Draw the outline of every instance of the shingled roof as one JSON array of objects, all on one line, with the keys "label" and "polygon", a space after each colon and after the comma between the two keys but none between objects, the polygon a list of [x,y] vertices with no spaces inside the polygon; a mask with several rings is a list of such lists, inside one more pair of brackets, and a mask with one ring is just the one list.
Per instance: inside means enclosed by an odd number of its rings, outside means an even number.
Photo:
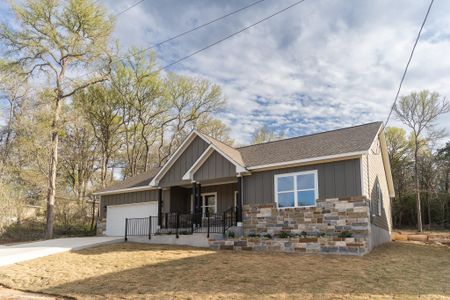
[{"label": "shingled roof", "polygon": [[148,186],[150,182],[160,169],[161,168],[153,168],[147,172],[131,177],[119,183],[114,184],[110,186],[96,192],[97,193],[113,192],[112,191],[141,187]]},{"label": "shingled roof", "polygon": [[[374,140],[382,125],[382,122],[375,122],[366,124],[291,138],[275,141],[234,148],[202,133],[197,133],[214,145],[238,164],[246,168],[295,161],[360,152],[369,150]],[[161,168],[156,168],[144,173],[130,178],[122,182],[106,188],[95,193],[106,193],[126,189],[144,187],[148,186]]]},{"label": "shingled roof", "polygon": [[383,122],[372,123],[334,130],[271,142],[269,142],[237,148],[241,154],[246,167],[250,167],[299,160],[356,152],[365,151],[369,149]]}]

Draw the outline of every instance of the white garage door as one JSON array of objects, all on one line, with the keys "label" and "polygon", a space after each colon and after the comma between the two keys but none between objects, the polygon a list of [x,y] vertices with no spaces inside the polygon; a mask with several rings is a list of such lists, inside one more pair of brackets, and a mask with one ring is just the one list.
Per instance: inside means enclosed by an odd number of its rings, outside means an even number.
[{"label": "white garage door", "polygon": [[121,205],[107,206],[106,229],[106,236],[124,236],[125,226],[125,218],[141,218],[158,215],[158,204],[155,200],[155,202],[147,202]]}]

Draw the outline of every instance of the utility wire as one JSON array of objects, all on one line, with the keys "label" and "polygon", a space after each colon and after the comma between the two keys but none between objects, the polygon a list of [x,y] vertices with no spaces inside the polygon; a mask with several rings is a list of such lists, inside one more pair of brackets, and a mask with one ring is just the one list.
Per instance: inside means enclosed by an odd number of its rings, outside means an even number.
[{"label": "utility wire", "polygon": [[136,2],[130,6],[126,8],[118,13],[115,14],[114,17],[117,17],[138,5],[146,0],[140,0]]},{"label": "utility wire", "polygon": [[150,73],[151,74],[156,73],[162,70],[166,69],[187,59],[214,46],[241,33],[253,27],[270,19],[275,16],[276,16],[293,7],[300,4],[306,0],[300,0],[264,18],[243,28],[212,43],[187,55],[168,64],[160,68],[155,71]]},{"label": "utility wire", "polygon": [[[132,54],[119,57],[115,60],[113,60],[111,64],[115,64],[127,59],[155,48],[186,35],[200,29],[219,21],[249,8],[255,5],[265,1],[266,0],[259,0],[251,3],[238,9],[202,24],[180,33],[152,45],[144,49],[138,51]],[[94,73],[99,70],[95,70],[79,76],[80,77],[85,77]],[[137,2],[134,6],[138,4]],[[141,2],[146,0],[142,0]]]},{"label": "utility wire", "polygon": [[385,123],[385,126],[387,126],[399,96],[402,86],[403,82],[405,78],[411,61],[413,57],[414,52],[420,38],[421,34],[422,31],[426,22],[431,9],[434,2],[434,0],[431,0],[427,11],[424,19],[422,23],[419,31],[414,44],[411,52],[405,69],[402,76],[396,95]]},{"label": "utility wire", "polygon": [[197,30],[207,26],[214,23],[218,21],[226,18],[239,12],[251,7],[264,1],[266,0],[258,0],[238,9],[224,15],[212,20],[195,27],[189,30],[183,32],[167,39],[160,42],[154,44],[133,54],[127,56],[121,57],[121,60],[128,58],[147,51],[160,46],[166,43],[181,37]]}]

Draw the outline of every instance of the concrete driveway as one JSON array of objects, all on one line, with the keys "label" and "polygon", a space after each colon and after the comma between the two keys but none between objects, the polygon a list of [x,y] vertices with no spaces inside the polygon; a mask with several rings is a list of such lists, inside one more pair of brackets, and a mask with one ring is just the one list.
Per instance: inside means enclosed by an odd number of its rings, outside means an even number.
[{"label": "concrete driveway", "polygon": [[67,251],[84,249],[102,244],[119,242],[123,241],[123,238],[115,237],[76,237],[72,238],[62,238],[29,243],[17,244],[9,246],[0,246],[0,266],[4,266],[33,259]]}]

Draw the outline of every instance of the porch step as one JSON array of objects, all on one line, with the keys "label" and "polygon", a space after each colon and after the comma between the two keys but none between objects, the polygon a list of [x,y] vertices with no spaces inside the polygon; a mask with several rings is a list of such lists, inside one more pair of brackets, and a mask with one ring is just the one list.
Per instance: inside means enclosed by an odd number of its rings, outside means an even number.
[{"label": "porch step", "polygon": [[181,235],[177,239],[175,235],[156,235],[151,237],[151,239],[147,239],[149,237],[139,236],[128,237],[128,241],[132,242],[141,243],[156,244],[179,245],[183,245],[195,247],[209,247],[208,240],[205,233],[195,233],[188,235]]}]

